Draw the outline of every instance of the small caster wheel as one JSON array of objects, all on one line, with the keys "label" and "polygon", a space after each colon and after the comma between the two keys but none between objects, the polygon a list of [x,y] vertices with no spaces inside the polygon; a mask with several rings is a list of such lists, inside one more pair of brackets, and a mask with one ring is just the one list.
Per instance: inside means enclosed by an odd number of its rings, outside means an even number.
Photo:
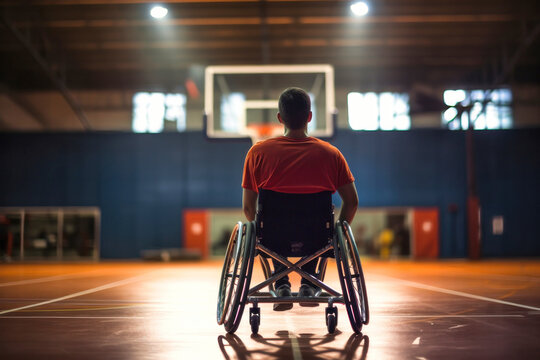
[{"label": "small caster wheel", "polygon": [[336,307],[334,306],[330,306],[325,309],[326,321],[326,323],[328,330],[329,333],[333,333],[335,331],[338,321],[338,311]]},{"label": "small caster wheel", "polygon": [[250,321],[251,329],[253,334],[257,334],[259,329],[260,321],[260,308],[256,307],[252,307],[251,309],[250,307],[250,318],[249,323]]},{"label": "small caster wheel", "polygon": [[250,320],[251,330],[254,335],[258,334],[259,327],[260,321],[260,316],[257,314],[253,314],[250,318]]},{"label": "small caster wheel", "polygon": [[337,319],[335,314],[332,313],[327,315],[326,320],[327,325],[328,333],[332,334],[335,332],[337,323]]}]

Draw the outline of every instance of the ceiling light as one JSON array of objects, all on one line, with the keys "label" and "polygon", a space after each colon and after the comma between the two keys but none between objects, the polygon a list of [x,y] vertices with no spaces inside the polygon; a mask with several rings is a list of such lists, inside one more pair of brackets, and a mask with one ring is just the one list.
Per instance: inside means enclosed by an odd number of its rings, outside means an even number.
[{"label": "ceiling light", "polygon": [[150,13],[152,17],[156,19],[160,19],[164,18],[167,14],[168,13],[168,9],[164,7],[160,6],[155,6],[151,9]]},{"label": "ceiling light", "polygon": [[356,2],[350,5],[350,8],[354,15],[357,16],[364,16],[369,12],[369,8],[366,2],[362,1],[358,1],[360,2]]}]

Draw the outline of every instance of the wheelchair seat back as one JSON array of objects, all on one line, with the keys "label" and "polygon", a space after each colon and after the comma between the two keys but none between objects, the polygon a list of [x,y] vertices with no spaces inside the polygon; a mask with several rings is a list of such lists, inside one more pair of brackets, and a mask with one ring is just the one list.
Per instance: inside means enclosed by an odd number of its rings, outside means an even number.
[{"label": "wheelchair seat back", "polygon": [[308,194],[296,194],[282,193],[269,190],[259,189],[257,217],[257,236],[261,244],[280,255],[288,257],[299,257],[310,255],[328,244],[332,240],[334,221],[332,199],[332,195],[330,191]]}]

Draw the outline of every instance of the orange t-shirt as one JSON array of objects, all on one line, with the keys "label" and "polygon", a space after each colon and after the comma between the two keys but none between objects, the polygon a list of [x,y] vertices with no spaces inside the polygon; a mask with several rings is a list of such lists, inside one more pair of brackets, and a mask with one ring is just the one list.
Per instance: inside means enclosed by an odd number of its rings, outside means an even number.
[{"label": "orange t-shirt", "polygon": [[247,155],[245,160],[242,187],[257,192],[259,188],[286,193],[314,193],[324,191],[334,192],[338,188],[355,180],[344,157],[338,149],[325,141],[312,137],[297,139],[282,136],[261,141],[252,146]]}]

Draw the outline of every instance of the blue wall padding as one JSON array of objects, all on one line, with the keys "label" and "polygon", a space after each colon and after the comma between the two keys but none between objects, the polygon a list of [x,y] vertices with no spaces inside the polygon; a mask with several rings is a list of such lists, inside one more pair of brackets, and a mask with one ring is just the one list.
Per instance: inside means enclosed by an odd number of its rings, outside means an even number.
[{"label": "blue wall padding", "polygon": [[[102,211],[101,258],[137,258],[143,249],[180,247],[182,243],[182,210],[189,208],[241,208],[241,177],[244,157],[250,146],[249,140],[227,141],[207,141],[201,132],[153,134],[105,133],[0,133],[0,206],[98,206]],[[361,207],[395,206],[400,207],[438,207],[440,212],[440,257],[466,257],[467,251],[465,210],[467,190],[465,133],[440,130],[416,130],[404,132],[363,132],[341,131],[331,142],[342,150],[356,179]],[[540,218],[540,129],[475,132],[476,168],[482,211],[482,254],[487,257],[540,256],[537,225]],[[504,216],[505,232],[501,235],[491,234],[492,216]]]},{"label": "blue wall padding", "polygon": [[[480,133],[475,137],[478,184],[478,188],[482,209],[482,254],[487,257],[497,257],[536,256],[540,254],[540,129],[533,130],[485,132]],[[494,216],[504,216],[504,231],[502,235],[493,235],[492,230],[492,221]]]}]

